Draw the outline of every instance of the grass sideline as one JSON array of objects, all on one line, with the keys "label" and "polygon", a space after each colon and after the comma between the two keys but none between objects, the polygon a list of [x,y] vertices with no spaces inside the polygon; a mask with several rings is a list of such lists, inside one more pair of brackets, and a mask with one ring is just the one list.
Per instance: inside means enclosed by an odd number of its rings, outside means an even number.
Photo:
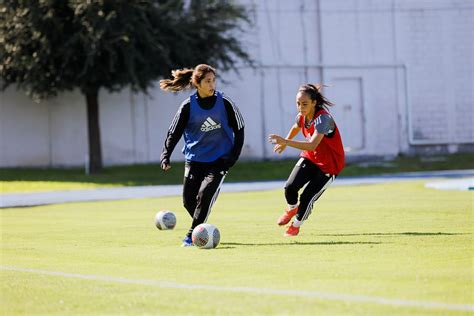
[{"label": "grass sideline", "polygon": [[[55,168],[44,169],[38,168],[0,168],[0,194],[20,192],[84,189],[107,187],[138,186],[147,185],[176,184],[182,183],[183,171],[183,162],[172,163],[172,169],[166,173],[162,172],[158,164],[152,164],[106,167],[100,175],[85,175],[84,169],[78,168],[65,169]],[[461,169],[474,169],[474,153],[464,153],[451,155],[424,157],[399,157],[393,160],[364,163],[357,163],[348,164],[339,177],[359,176],[400,172]],[[294,166],[297,158],[288,160],[258,161],[240,161],[234,166],[225,181],[227,182],[281,180],[286,179]]]},{"label": "grass sideline", "polygon": [[[270,315],[472,315],[472,311],[453,311],[442,304],[473,304],[473,218],[472,205],[473,191],[441,191],[424,188],[424,181],[330,188],[316,204],[316,209],[302,228],[300,235],[293,239],[282,237],[284,229],[274,223],[285,203],[282,190],[221,194],[208,220],[221,230],[221,244],[214,251],[178,247],[191,221],[179,197],[137,200],[63,204],[23,208],[1,209],[2,249],[2,266],[9,266],[115,279],[80,278],[0,269],[2,298],[0,315],[137,315],[141,314],[180,315]],[[221,287],[305,291],[336,295],[337,299],[232,291],[166,287],[167,284],[207,285]],[[152,223],[157,210],[163,208],[174,210],[179,220],[173,231],[158,231]],[[379,298],[374,302],[357,302],[348,300],[346,295]],[[169,281],[161,288],[145,281]],[[144,280],[138,283],[114,282],[118,280]],[[441,303],[427,309],[424,302]],[[403,305],[405,301],[415,302],[415,306]]]}]

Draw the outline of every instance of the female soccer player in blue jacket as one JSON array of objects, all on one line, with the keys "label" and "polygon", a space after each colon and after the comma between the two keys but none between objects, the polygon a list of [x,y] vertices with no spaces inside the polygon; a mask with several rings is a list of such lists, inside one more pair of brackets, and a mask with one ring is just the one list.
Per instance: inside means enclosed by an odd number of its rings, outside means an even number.
[{"label": "female soccer player in blue jacket", "polygon": [[169,128],[161,156],[161,168],[165,171],[171,169],[170,157],[179,140],[183,135],[185,144],[183,150],[185,158],[185,167],[183,193],[183,200],[184,206],[193,219],[191,226],[183,241],[182,246],[192,246],[191,234],[196,225],[206,222],[229,168],[233,166],[238,159],[244,142],[244,120],[237,107],[226,95],[216,90],[216,70],[209,65],[201,64],[192,69],[184,69],[171,71],[173,79],[160,80],[160,86],[162,90],[176,92],[193,86],[197,91],[183,101],[177,112]]}]

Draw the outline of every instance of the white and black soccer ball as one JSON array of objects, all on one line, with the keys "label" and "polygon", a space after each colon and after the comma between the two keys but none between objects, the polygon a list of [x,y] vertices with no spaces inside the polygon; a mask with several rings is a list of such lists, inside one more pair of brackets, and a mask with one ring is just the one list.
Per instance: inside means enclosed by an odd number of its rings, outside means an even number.
[{"label": "white and black soccer ball", "polygon": [[192,240],[194,245],[199,248],[207,249],[216,248],[220,241],[220,233],[218,229],[214,225],[205,223],[199,225],[195,227],[192,233]]},{"label": "white and black soccer ball", "polygon": [[168,210],[161,210],[156,214],[155,219],[155,223],[156,227],[160,230],[169,230],[173,229],[176,225],[176,217],[174,213]]}]

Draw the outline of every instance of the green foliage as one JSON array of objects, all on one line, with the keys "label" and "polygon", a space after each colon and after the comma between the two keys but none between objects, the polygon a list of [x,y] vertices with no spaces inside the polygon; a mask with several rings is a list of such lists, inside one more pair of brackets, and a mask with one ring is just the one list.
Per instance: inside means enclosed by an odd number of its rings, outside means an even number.
[{"label": "green foliage", "polygon": [[239,59],[251,63],[247,53],[242,49],[238,36],[241,22],[250,22],[245,8],[227,0],[192,1],[176,0],[100,0],[96,1],[84,0],[11,0],[0,3],[0,56],[1,90],[13,84],[36,100],[54,96],[64,91],[79,88],[86,97],[88,124],[90,173],[98,173],[102,168],[101,141],[100,137],[98,93],[103,88],[109,91],[117,91],[129,85],[135,91],[146,91],[160,78],[169,75],[171,69],[194,66],[200,63],[207,63],[223,70],[236,69],[234,65]]},{"label": "green foliage", "polygon": [[[239,31],[244,31],[242,26],[251,24],[248,11],[243,7],[232,3],[232,1],[214,0],[195,0],[191,2],[185,18],[187,22],[186,30],[182,32],[186,35],[186,41],[182,42],[194,49],[190,50],[184,47],[185,53],[189,54],[184,60],[193,60],[192,64],[202,63],[208,60],[217,62],[210,62],[220,69],[226,70],[233,68],[237,60],[243,60],[251,63],[248,54],[241,48],[241,44],[236,34]],[[228,48],[224,51],[222,47]]]},{"label": "green foliage", "polygon": [[38,2],[34,1],[8,1],[1,4],[0,46],[2,84],[4,88],[12,83],[16,83],[32,97],[53,95],[59,90],[71,89],[74,85],[69,78],[78,70],[67,62],[70,56],[69,41],[65,40],[64,35],[75,31],[73,25],[69,21],[73,20],[74,13],[65,1]]},{"label": "green foliage", "polygon": [[233,68],[237,59],[251,61],[241,47],[237,35],[241,22],[249,22],[246,9],[227,1],[192,1],[187,9],[183,0],[148,0],[144,1],[110,0],[91,1],[81,0],[46,0],[40,1],[24,0],[20,1],[7,1],[0,5],[1,16],[0,39],[1,72],[4,89],[11,84],[16,84],[34,98],[38,99],[56,95],[62,91],[78,88],[85,93],[103,88],[114,92],[130,84],[134,90],[145,91],[159,78],[169,74],[171,68],[190,67],[203,62],[212,64],[224,70]]}]

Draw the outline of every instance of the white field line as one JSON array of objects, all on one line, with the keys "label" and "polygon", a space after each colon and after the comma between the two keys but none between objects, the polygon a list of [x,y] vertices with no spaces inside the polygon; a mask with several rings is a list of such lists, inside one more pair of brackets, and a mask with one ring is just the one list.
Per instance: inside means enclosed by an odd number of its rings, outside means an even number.
[{"label": "white field line", "polygon": [[331,300],[347,302],[366,303],[370,303],[384,305],[389,305],[399,307],[410,307],[430,309],[439,309],[455,311],[474,311],[474,305],[470,304],[454,304],[435,302],[418,301],[358,295],[320,292],[314,291],[292,290],[263,288],[218,286],[201,284],[182,284],[168,281],[150,280],[130,279],[119,277],[81,274],[25,268],[10,266],[0,266],[0,270],[32,273],[36,274],[70,278],[88,280],[111,282],[151,286],[166,288],[192,290],[204,290],[224,292],[275,295],[303,297],[313,298],[323,300]]}]

